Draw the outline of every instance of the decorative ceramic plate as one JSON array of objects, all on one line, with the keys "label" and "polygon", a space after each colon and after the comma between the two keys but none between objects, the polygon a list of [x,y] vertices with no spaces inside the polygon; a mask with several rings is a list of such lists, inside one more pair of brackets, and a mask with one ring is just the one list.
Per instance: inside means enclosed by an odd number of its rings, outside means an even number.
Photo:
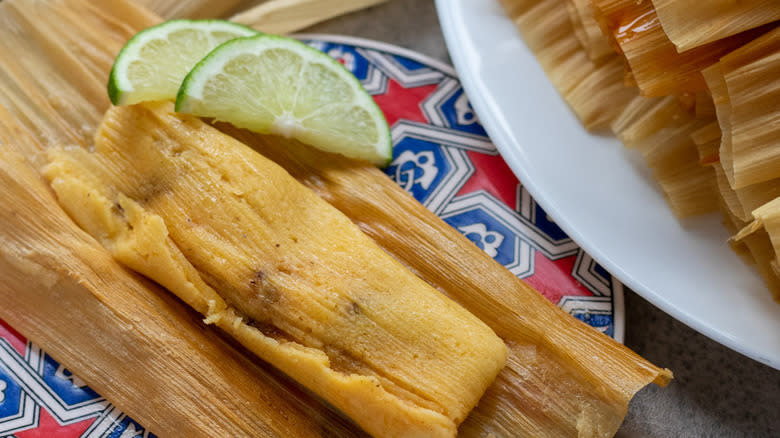
[{"label": "decorative ceramic plate", "polygon": [[487,131],[508,164],[532,195],[570,236],[626,285],[674,317],[714,340],[768,365],[780,369],[780,306],[774,301],[756,272],[741,261],[727,244],[728,234],[718,214],[681,221],[674,217],[638,153],[626,150],[616,139],[588,134],[554,89],[497,0],[437,0],[437,9],[447,45],[464,86]]},{"label": "decorative ceramic plate", "polygon": [[[622,286],[568,237],[533,199],[506,165],[480,124],[452,68],[400,48],[353,38],[318,35],[300,36],[304,41],[336,58],[359,78],[386,114],[395,144],[394,159],[386,171],[395,181],[448,223],[459,230],[483,250],[569,313],[622,342],[623,334]],[[0,321],[0,436],[21,438],[46,437],[86,437],[131,438],[154,436],[99,395],[37,346]]]}]

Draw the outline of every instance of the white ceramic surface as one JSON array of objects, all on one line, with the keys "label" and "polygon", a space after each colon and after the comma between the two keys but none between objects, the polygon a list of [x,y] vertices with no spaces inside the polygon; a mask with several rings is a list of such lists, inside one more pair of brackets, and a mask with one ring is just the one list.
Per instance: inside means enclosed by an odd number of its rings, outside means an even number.
[{"label": "white ceramic surface", "polygon": [[554,89],[497,0],[436,0],[439,17],[450,53],[460,78],[483,125],[509,165],[529,191],[561,228],[616,277],[652,303],[701,333],[739,352],[780,370],[780,304],[774,302],[756,272],[742,263],[727,245],[728,234],[716,214],[680,222],[671,213],[639,156],[623,148],[616,139],[588,134]]}]

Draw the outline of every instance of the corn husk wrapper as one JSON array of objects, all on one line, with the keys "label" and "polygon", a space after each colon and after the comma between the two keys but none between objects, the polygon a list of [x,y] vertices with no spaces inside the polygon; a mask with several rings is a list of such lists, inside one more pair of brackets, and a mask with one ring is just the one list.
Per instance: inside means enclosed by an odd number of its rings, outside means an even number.
[{"label": "corn husk wrapper", "polygon": [[693,119],[693,114],[682,106],[676,96],[669,96],[662,98],[648,98],[641,96],[636,96],[631,101],[613,122],[610,128],[627,148],[632,149],[637,148],[640,142],[668,126],[685,122]]},{"label": "corn husk wrapper", "polygon": [[[72,246],[70,235],[78,232],[49,195],[36,204],[30,201],[30,189],[49,194],[31,170],[0,197],[8,225],[0,230],[1,241],[14,243],[0,248],[0,267],[7,281],[0,289],[4,300],[15,305],[0,307],[0,316],[43,347],[128,414],[163,436],[349,436],[361,434],[324,405],[301,394],[294,385],[273,370],[262,376],[258,359],[239,354],[156,286],[114,267],[101,270],[95,263],[113,263],[94,241],[80,235],[88,244]],[[609,436],[615,432],[635,391],[652,381],[665,385],[672,375],[646,362],[628,350],[560,311],[414,200],[377,169],[274,138],[233,131],[232,135],[259,149],[347,215],[386,250],[488,324],[510,347],[509,363],[459,430],[463,436],[508,435],[548,436],[573,435]],[[108,104],[104,88],[113,57],[127,38],[160,19],[123,1],[114,2],[6,0],[0,3],[0,76],[5,86],[0,89],[0,105],[6,107],[15,125],[31,134],[32,145],[19,148],[19,154],[36,168],[40,166],[40,152],[53,144],[89,147],[94,130]],[[125,311],[115,297],[169,303],[165,306],[128,307],[138,312]],[[191,368],[171,366],[165,358],[175,361],[191,354],[200,361]],[[109,340],[133,347],[130,354],[98,348]],[[108,379],[107,374],[121,359],[124,373]],[[3,128],[0,134],[7,144],[15,137],[15,130]],[[8,175],[19,163],[3,156]],[[144,338],[157,333],[171,333],[159,342]],[[26,213],[15,220],[14,206],[25,206]],[[38,287],[54,283],[58,300],[51,300],[52,288]],[[72,303],[72,319],[59,303]],[[304,400],[299,410],[284,401]],[[94,315],[127,315],[118,319]],[[188,395],[175,388],[187,386]],[[50,254],[43,264],[40,254]]]},{"label": "corn husk wrapper", "polygon": [[738,232],[732,239],[738,242],[745,241],[749,248],[752,244],[755,248],[753,255],[774,296],[775,300],[780,302],[780,289],[777,285],[780,274],[780,198],[775,198],[752,212],[752,221]]},{"label": "corn husk wrapper", "polygon": [[665,34],[657,15],[650,1],[620,0],[592,0],[597,19],[605,32],[612,40],[622,53],[642,95],[649,97],[657,97],[705,90],[705,84],[699,72],[714,63],[721,57],[767,30],[763,28],[755,29],[701,46],[683,53],[678,53],[675,47]]},{"label": "corn husk wrapper", "polygon": [[597,65],[592,62],[576,37],[565,7],[563,0],[502,0],[503,5],[518,27],[526,43],[533,52],[553,84],[578,117],[587,130],[593,131],[607,128],[628,101],[636,95],[636,91],[623,86],[624,71],[620,59],[615,56],[604,59]]},{"label": "corn husk wrapper", "polygon": [[566,4],[569,17],[576,35],[592,62],[597,63],[603,59],[614,56],[615,52],[611,46],[608,38],[603,34],[599,25],[595,18],[593,8],[590,0],[568,0]]},{"label": "corn husk wrapper", "polygon": [[383,3],[388,0],[267,0],[261,4],[233,15],[230,20],[246,25],[267,33],[286,34],[347,13]]},{"label": "corn husk wrapper", "polygon": [[719,162],[719,150],[721,134],[720,128],[718,122],[712,122],[692,132],[690,136],[697,148],[699,155],[699,161],[702,166],[714,165]]},{"label": "corn husk wrapper", "polygon": [[646,162],[651,169],[654,177],[661,187],[665,197],[675,215],[682,218],[711,212],[717,210],[716,181],[712,168],[700,166],[697,148],[690,135],[702,126],[703,122],[694,120],[671,127],[665,127],[639,142],[636,147],[642,152]]},{"label": "corn husk wrapper", "polygon": [[135,0],[135,3],[140,5],[153,12],[163,19],[183,18],[198,19],[216,18],[225,17],[239,12],[258,3],[258,0],[222,0],[218,2],[206,0]]},{"label": "corn husk wrapper", "polygon": [[716,105],[717,115],[723,134],[720,150],[721,161],[731,186],[736,189],[778,178],[780,174],[780,27],[725,56],[717,63],[703,72]]},{"label": "corn husk wrapper", "polygon": [[684,52],[693,48],[743,32],[780,19],[780,3],[774,0],[709,0],[703,2],[699,0],[651,0],[665,33],[674,44],[679,52]]}]

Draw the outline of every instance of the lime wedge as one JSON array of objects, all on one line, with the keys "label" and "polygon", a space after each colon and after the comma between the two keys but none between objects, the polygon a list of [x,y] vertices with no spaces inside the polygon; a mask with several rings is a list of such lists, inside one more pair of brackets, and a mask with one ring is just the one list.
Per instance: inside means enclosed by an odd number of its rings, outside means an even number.
[{"label": "lime wedge", "polygon": [[369,161],[382,166],[388,164],[392,156],[392,145],[387,123],[382,112],[356,78],[340,64],[325,54],[293,39],[272,35],[259,35],[231,40],[215,49],[193,68],[182,84],[177,97],[176,111],[217,119],[259,133],[270,133],[296,139],[319,149]]},{"label": "lime wedge", "polygon": [[174,100],[182,81],[193,66],[218,45],[237,37],[257,35],[256,31],[242,25],[220,20],[188,20],[180,19],[168,21],[142,31],[131,38],[118,54],[109,77],[108,90],[110,99],[114,105],[134,104],[142,101],[157,100]]}]

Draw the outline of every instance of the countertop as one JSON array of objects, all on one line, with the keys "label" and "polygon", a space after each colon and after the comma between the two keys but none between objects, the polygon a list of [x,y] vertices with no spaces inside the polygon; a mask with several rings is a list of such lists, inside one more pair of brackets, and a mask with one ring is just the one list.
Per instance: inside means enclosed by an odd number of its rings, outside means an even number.
[{"label": "countertop", "polygon": [[[625,298],[626,318],[626,345],[655,364],[672,369],[676,375],[674,380],[666,389],[651,385],[640,391],[632,401],[625,420],[617,436],[624,437],[780,437],[780,372],[737,353],[696,332],[654,307],[638,295],[627,289]],[[306,32],[338,34],[362,37],[390,43],[410,49],[451,64],[436,13],[433,0],[392,0],[387,3],[310,27]]]}]

